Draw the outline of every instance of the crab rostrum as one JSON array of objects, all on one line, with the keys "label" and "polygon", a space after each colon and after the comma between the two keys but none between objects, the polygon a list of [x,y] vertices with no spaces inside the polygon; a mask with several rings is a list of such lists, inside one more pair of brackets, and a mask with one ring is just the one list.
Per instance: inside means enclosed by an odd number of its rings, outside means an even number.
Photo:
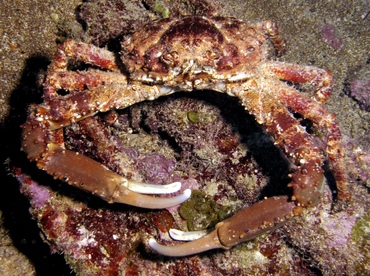
[{"label": "crab rostrum", "polygon": [[[214,231],[197,240],[169,247],[158,244],[153,238],[149,242],[152,248],[162,254],[172,256],[183,256],[215,248],[228,248],[278,227],[291,217],[301,212],[302,207],[312,206],[319,202],[325,184],[323,167],[324,161],[328,159],[337,183],[338,198],[344,201],[349,199],[348,184],[344,171],[344,154],[340,144],[341,134],[334,115],[328,113],[323,104],[330,95],[332,88],[332,78],[330,72],[314,67],[267,60],[270,43],[278,53],[283,51],[285,46],[274,23],[268,20],[251,25],[233,18],[190,16],[174,19],[162,19],[141,27],[139,31],[125,37],[121,44],[120,61],[113,52],[85,43],[68,40],[59,46],[58,52],[49,67],[44,87],[44,103],[31,106],[27,121],[23,126],[23,148],[30,160],[35,161],[40,169],[75,186],[95,194],[109,202],[119,202],[145,208],[163,208],[179,204],[187,199],[191,193],[189,189],[177,196],[168,198],[154,197],[144,194],[157,193],[172,193],[180,189],[181,182],[164,185],[153,185],[136,183],[109,170],[103,165],[85,156],[66,149],[62,128],[96,114],[114,109],[121,109],[145,100],[151,100],[179,91],[212,90],[240,98],[241,103],[267,131],[292,162],[292,169],[290,186],[294,190],[290,201],[287,196],[267,198],[241,210],[228,219],[217,224]],[[327,136],[324,152],[313,134],[309,134],[292,113],[297,113],[308,119]],[[309,98],[287,83],[306,83],[315,87],[315,95]],[[189,233],[171,230],[172,238],[186,240],[196,239],[205,233]],[[67,69],[71,59],[93,65],[85,71],[71,71]]]}]

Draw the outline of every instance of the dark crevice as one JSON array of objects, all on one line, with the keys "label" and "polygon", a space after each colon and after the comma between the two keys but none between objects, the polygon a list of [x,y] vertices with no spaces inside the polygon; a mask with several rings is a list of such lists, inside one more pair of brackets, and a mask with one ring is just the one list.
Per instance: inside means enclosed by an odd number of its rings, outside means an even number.
[{"label": "dark crevice", "polygon": [[49,60],[42,56],[34,56],[27,60],[24,70],[18,85],[12,93],[10,100],[11,111],[9,115],[1,125],[1,133],[4,133],[3,138],[3,147],[0,153],[0,162],[8,166],[0,166],[0,177],[2,181],[0,196],[0,208],[2,212],[4,227],[8,232],[12,240],[15,247],[28,258],[35,267],[37,275],[73,275],[70,268],[65,261],[63,255],[59,254],[52,254],[49,246],[42,240],[38,226],[36,221],[32,219],[29,211],[30,205],[28,199],[20,193],[20,186],[17,180],[9,173],[14,167],[21,168],[23,172],[39,178],[50,177],[43,172],[36,168],[35,164],[29,161],[24,153],[20,151],[21,133],[20,125],[24,123],[26,119],[28,107],[30,103],[38,103],[42,101],[42,97],[41,88],[37,85],[40,73],[44,72],[49,64]]}]

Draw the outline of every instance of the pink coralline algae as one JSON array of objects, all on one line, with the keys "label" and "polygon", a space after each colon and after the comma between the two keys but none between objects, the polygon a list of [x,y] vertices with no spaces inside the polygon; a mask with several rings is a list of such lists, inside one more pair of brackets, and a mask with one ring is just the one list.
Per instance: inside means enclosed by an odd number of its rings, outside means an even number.
[{"label": "pink coralline algae", "polygon": [[30,199],[31,199],[31,204],[38,208],[42,207],[45,203],[46,204],[47,200],[51,199],[51,195],[48,188],[45,186],[40,185],[26,176],[22,174],[21,174],[19,170],[17,174],[17,171],[15,174],[19,182],[23,184],[21,188],[22,188],[22,192],[28,194]]},{"label": "pink coralline algae", "polygon": [[352,81],[349,86],[347,90],[347,93],[358,102],[361,108],[366,111],[370,111],[370,72],[367,72],[363,77]]},{"label": "pink coralline algae", "polygon": [[335,51],[336,51],[341,47],[342,43],[343,42],[341,37],[339,36],[337,36],[336,31],[334,26],[330,25],[323,25],[321,29],[321,36],[323,41],[328,45]]},{"label": "pink coralline algae", "polygon": [[176,163],[175,159],[168,159],[161,155],[156,154],[152,154],[143,158],[142,162],[140,162],[139,169],[141,171],[146,172],[146,178],[150,183],[159,184],[159,182],[163,182],[164,180],[169,178],[173,172],[175,168]]},{"label": "pink coralline algae", "polygon": [[[365,148],[365,145],[370,145],[370,137],[362,137],[360,142],[353,140],[346,136],[344,136],[344,142],[346,153],[347,164],[348,168],[348,172],[351,176],[352,179],[356,179],[370,188],[370,155],[368,147]],[[364,146],[359,146],[362,144]]]}]

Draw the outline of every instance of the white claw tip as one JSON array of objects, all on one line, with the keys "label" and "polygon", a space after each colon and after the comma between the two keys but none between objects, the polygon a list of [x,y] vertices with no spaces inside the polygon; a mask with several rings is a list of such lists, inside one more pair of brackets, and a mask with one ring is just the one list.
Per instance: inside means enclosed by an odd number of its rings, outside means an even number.
[{"label": "white claw tip", "polygon": [[[172,202],[174,202],[170,205],[173,206],[174,206],[182,203],[188,199],[191,195],[191,190],[189,189],[185,189],[183,193],[179,195],[172,198]],[[171,200],[171,198],[168,198],[168,200]]]},{"label": "white claw tip", "polygon": [[190,189],[186,189],[183,194],[185,194],[183,195],[187,198],[186,199],[190,198],[192,191]]},{"label": "white claw tip", "polygon": [[157,251],[156,248],[157,250],[160,245],[154,238],[150,238],[148,244],[149,242],[149,246],[154,250]]},{"label": "white claw tip", "polygon": [[180,190],[181,186],[181,182],[174,182],[166,185],[162,185],[145,183],[140,183],[132,181],[127,181],[125,184],[126,188],[130,189],[132,191],[143,194],[167,194],[174,193]]},{"label": "white claw tip", "polygon": [[162,255],[169,256],[182,256],[182,250],[179,251],[177,247],[178,246],[166,246],[158,243],[155,239],[151,238],[150,237],[148,244],[149,242],[149,245],[152,249],[153,250]]},{"label": "white claw tip", "polygon": [[211,231],[208,230],[192,231],[187,232],[176,229],[170,229],[169,232],[170,237],[175,240],[182,241],[191,241],[196,240],[210,233]]}]

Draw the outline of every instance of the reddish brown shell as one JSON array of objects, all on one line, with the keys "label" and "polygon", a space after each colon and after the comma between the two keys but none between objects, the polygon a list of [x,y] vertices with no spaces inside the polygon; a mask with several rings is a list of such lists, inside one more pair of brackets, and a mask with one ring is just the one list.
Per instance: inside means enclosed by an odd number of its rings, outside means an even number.
[{"label": "reddish brown shell", "polygon": [[165,19],[156,21],[148,25],[144,26],[142,30],[127,38],[122,43],[122,61],[126,65],[132,79],[150,82],[161,83],[179,76],[184,77],[186,72],[191,69],[193,73],[198,71],[202,73],[206,72],[208,77],[216,79],[244,78],[266,55],[265,36],[264,32],[259,31],[257,27],[249,25],[245,22],[232,18],[208,18],[197,16],[191,16],[178,19]]}]

